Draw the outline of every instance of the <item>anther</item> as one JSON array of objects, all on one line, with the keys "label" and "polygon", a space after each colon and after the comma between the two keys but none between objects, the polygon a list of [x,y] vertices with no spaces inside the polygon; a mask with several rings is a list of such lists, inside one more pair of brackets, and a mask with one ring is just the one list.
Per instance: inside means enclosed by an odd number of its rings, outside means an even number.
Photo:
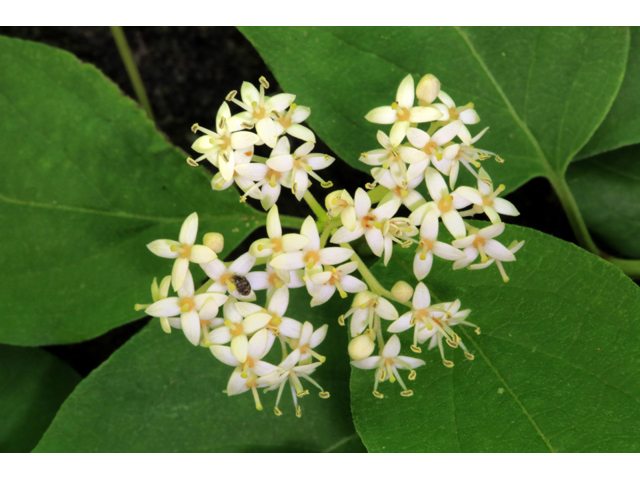
[{"label": "anther", "polygon": [[474,355],[468,352],[465,352],[465,357],[469,360],[474,360]]},{"label": "anther", "polygon": [[408,379],[414,381],[417,375],[417,374],[415,370],[411,370],[410,375],[409,373]]},{"label": "anther", "polygon": [[220,120],[219,124],[219,128],[222,129],[225,127],[226,123],[225,117],[221,117]]},{"label": "anther", "polygon": [[301,407],[299,404],[296,409],[296,416],[299,418],[301,418],[302,414]]},{"label": "anther", "polygon": [[420,353],[422,352],[421,348],[416,345],[411,345],[410,349],[414,352],[416,353]]},{"label": "anther", "polygon": [[475,329],[475,333],[478,335],[482,334],[481,333],[481,331],[479,327]]},{"label": "anther", "polygon": [[495,161],[499,163],[504,163],[505,160],[504,159],[497,155],[495,157]]},{"label": "anther", "polygon": [[186,161],[190,166],[194,167],[198,167],[199,165],[195,160],[190,157],[186,159]]},{"label": "anther", "polygon": [[454,364],[452,361],[447,360],[443,360],[443,363],[446,367],[451,368],[455,365]]},{"label": "anther", "polygon": [[327,391],[321,391],[323,392],[319,392],[319,394],[320,398],[326,399],[330,397],[330,393]]},{"label": "anther", "polygon": [[191,128],[191,129],[193,133],[197,133],[198,129],[199,129],[199,125],[198,123],[194,123]]},{"label": "anther", "polygon": [[265,89],[268,89],[270,85],[264,76],[261,76],[259,79],[260,84],[264,86]]},{"label": "anther", "polygon": [[333,182],[329,181],[325,181],[327,182],[322,182],[321,185],[324,188],[329,188],[333,187]]},{"label": "anther", "polygon": [[245,121],[246,122],[242,122],[241,125],[244,129],[251,129],[253,128],[253,124]]},{"label": "anther", "polygon": [[338,318],[338,322],[340,326],[345,326],[345,322],[344,315],[342,315]]},{"label": "anther", "polygon": [[232,101],[236,96],[238,92],[235,90],[234,90],[230,92],[229,93],[225,98],[226,101]]},{"label": "anther", "polygon": [[281,416],[282,414],[282,413],[279,409],[278,407],[274,407],[274,412],[276,416]]},{"label": "anther", "polygon": [[411,390],[406,390],[401,392],[401,396],[408,397],[409,397],[413,395],[413,391]]},{"label": "anther", "polygon": [[302,391],[298,393],[297,392],[297,397],[299,397],[299,398],[309,394],[309,391],[308,390],[304,390]]},{"label": "anther", "polygon": [[373,391],[373,395],[377,398],[381,399],[384,398],[384,395],[377,391]]}]

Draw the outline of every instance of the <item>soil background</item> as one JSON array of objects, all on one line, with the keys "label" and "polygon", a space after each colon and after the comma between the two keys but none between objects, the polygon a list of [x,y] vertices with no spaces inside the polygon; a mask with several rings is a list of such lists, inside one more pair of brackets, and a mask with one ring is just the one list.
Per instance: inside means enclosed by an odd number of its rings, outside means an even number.
[{"label": "soil background", "polygon": [[[148,94],[158,128],[166,134],[173,143],[188,152],[195,137],[190,130],[192,123],[211,124],[221,103],[228,92],[239,89],[243,80],[255,83],[262,74],[270,81],[272,92],[280,91],[277,83],[256,51],[237,29],[230,27],[126,27],[124,30]],[[0,35],[40,42],[69,51],[83,61],[95,65],[128,95],[135,99],[134,92],[110,31],[109,27],[0,27]],[[531,227],[568,241],[576,242],[566,217],[546,179],[535,179],[506,197],[517,206],[522,215],[514,219],[510,218],[506,222]],[[98,338],[78,344],[46,347],[46,349],[68,363],[85,377],[149,321],[148,317],[115,329]],[[347,188],[353,193],[354,185],[363,185],[369,181],[369,176],[343,163],[341,167],[344,173],[338,177],[330,176],[336,188]],[[309,214],[307,206],[294,202],[283,202],[280,212],[292,215],[305,216]],[[317,151],[336,156],[318,139]],[[263,236],[258,230],[239,249],[246,251],[247,243]]]}]

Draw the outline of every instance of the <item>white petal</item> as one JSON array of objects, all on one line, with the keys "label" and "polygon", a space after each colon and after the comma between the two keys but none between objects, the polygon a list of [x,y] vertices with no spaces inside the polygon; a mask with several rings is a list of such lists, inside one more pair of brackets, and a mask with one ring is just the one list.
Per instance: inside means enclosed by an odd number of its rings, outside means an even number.
[{"label": "white petal", "polygon": [[254,102],[258,103],[260,100],[260,94],[257,88],[252,84],[248,82],[243,82],[240,93],[242,101],[246,104],[250,106]]},{"label": "white petal", "polygon": [[323,265],[333,265],[338,264],[344,262],[350,258],[354,254],[353,250],[347,248],[337,247],[327,247],[319,250],[319,262]]},{"label": "white petal", "polygon": [[439,99],[449,108],[454,108],[455,104],[449,95],[445,93],[445,92],[441,90],[438,96]]},{"label": "white petal", "polygon": [[271,321],[273,317],[270,313],[262,312],[257,312],[245,318],[242,323],[244,333],[248,335],[252,334],[265,327]]},{"label": "white petal", "polygon": [[329,325],[325,324],[314,332],[311,336],[309,343],[312,349],[316,347],[325,339],[328,330],[328,326]]},{"label": "white petal", "polygon": [[394,306],[390,302],[384,298],[380,297],[378,300],[379,305],[376,309],[376,313],[382,318],[386,320],[394,320],[398,318],[398,313]]},{"label": "white petal", "polygon": [[516,207],[510,202],[504,199],[500,198],[495,198],[493,201],[493,206],[498,213],[506,215],[517,216],[520,214]]},{"label": "white petal", "polygon": [[214,345],[210,347],[210,350],[215,357],[220,361],[228,365],[233,366],[237,366],[241,363],[232,355],[230,347],[226,346],[218,345]]},{"label": "white petal", "polygon": [[304,345],[310,342],[311,337],[313,333],[313,325],[309,322],[304,322],[299,340],[299,345]]},{"label": "white petal", "polygon": [[367,290],[367,284],[360,280],[350,275],[343,276],[341,283],[343,288],[346,292],[353,293]]},{"label": "white petal", "polygon": [[396,97],[396,101],[400,107],[405,108],[411,108],[414,103],[414,82],[412,77],[409,73],[402,81],[397,91]]},{"label": "white petal", "polygon": [[232,149],[237,150],[242,150],[250,147],[256,144],[260,140],[259,136],[251,132],[237,132],[230,135],[231,145]]},{"label": "white petal", "polygon": [[263,329],[255,333],[250,340],[248,346],[248,350],[249,356],[255,360],[260,359],[265,356],[268,352],[272,343],[269,343],[269,336],[267,330]]},{"label": "white petal", "polygon": [[203,245],[194,245],[191,250],[191,254],[189,258],[190,261],[199,264],[211,262],[217,258],[217,255],[209,248]]},{"label": "white petal", "polygon": [[383,252],[384,248],[384,240],[382,232],[376,228],[372,228],[365,230],[365,237],[367,242],[373,253],[377,256],[381,256]]},{"label": "white petal", "polygon": [[291,105],[294,101],[296,97],[294,94],[282,93],[271,97],[265,102],[265,106],[268,112],[275,110],[281,113]]},{"label": "white petal", "polygon": [[189,273],[189,258],[177,258],[174,263],[172,270],[172,285],[174,290],[178,291],[182,286],[186,278]]},{"label": "white petal", "polygon": [[356,190],[354,205],[357,218],[361,218],[365,216],[369,211],[371,207],[371,201],[368,195],[361,187]]},{"label": "white petal", "polygon": [[397,121],[392,127],[390,133],[390,141],[393,146],[397,146],[401,144],[405,137],[410,127],[411,123],[408,121]]},{"label": "white petal", "polygon": [[255,264],[256,259],[247,252],[239,257],[229,266],[228,271],[243,276],[247,274]]},{"label": "white petal", "polygon": [[231,340],[231,351],[234,356],[240,363],[244,363],[247,359],[248,349],[248,341],[246,335],[236,335]]},{"label": "white petal", "polygon": [[312,250],[318,250],[320,246],[320,240],[317,227],[313,217],[308,216],[303,223],[301,230],[301,234],[306,236],[310,241],[306,249],[307,251]]},{"label": "white petal", "polygon": [[350,231],[346,226],[340,227],[332,236],[330,242],[336,244],[348,243],[359,238],[364,234],[364,230],[360,224],[357,224],[353,231]]},{"label": "white petal", "polygon": [[503,245],[497,241],[492,239],[487,239],[484,247],[486,254],[498,260],[504,261],[506,262],[511,261],[515,261],[516,259],[512,252],[510,251]]},{"label": "white petal", "polygon": [[465,255],[461,251],[454,247],[448,244],[441,242],[436,241],[434,244],[433,253],[437,256],[441,258],[453,261],[465,258]]},{"label": "white petal", "polygon": [[325,303],[332,297],[336,290],[336,288],[334,285],[326,284],[323,285],[313,293],[313,297],[310,303],[311,307],[314,307]]},{"label": "white petal", "polygon": [[158,256],[165,258],[177,258],[180,254],[176,251],[172,251],[171,248],[172,247],[176,248],[180,246],[180,243],[176,241],[162,239],[151,242],[146,247],[153,253]]},{"label": "white petal", "polygon": [[290,172],[293,168],[293,156],[289,154],[284,155],[280,155],[271,157],[267,160],[266,165],[273,170],[280,172]]},{"label": "white petal", "polygon": [[480,122],[480,118],[477,113],[474,109],[467,109],[459,114],[459,118],[463,123],[468,125],[472,124],[476,124]]},{"label": "white petal", "polygon": [[426,277],[429,273],[431,269],[433,261],[433,253],[430,251],[426,252],[424,261],[422,260],[420,250],[415,254],[413,266],[413,270],[414,274],[419,281]]},{"label": "white petal", "polygon": [[289,338],[293,338],[297,339],[300,338],[302,328],[302,324],[298,321],[287,317],[282,317],[282,323],[278,326],[281,335]]},{"label": "white petal", "polygon": [[406,313],[401,316],[388,327],[388,331],[392,333],[399,333],[407,330],[412,328],[411,321],[412,315],[413,313],[411,311]]},{"label": "white petal", "polygon": [[443,222],[449,231],[456,239],[460,239],[466,236],[466,231],[464,223],[461,216],[457,211],[452,209],[442,214],[442,218]]},{"label": "white petal", "polygon": [[265,144],[271,148],[275,147],[278,140],[274,123],[272,119],[268,118],[264,118],[259,120],[256,124],[256,131]]},{"label": "white petal", "polygon": [[483,205],[483,200],[481,192],[474,188],[466,186],[462,186],[457,188],[455,192],[462,197],[474,204],[479,205]]},{"label": "white petal", "polygon": [[224,326],[220,326],[222,327],[215,328],[211,330],[208,336],[210,342],[215,345],[223,345],[228,343],[232,338],[229,327]]},{"label": "white petal", "polygon": [[384,106],[373,109],[365,115],[365,119],[372,123],[381,124],[392,124],[397,120],[396,111],[389,106]]},{"label": "white petal", "polygon": [[379,362],[381,358],[380,356],[372,356],[361,360],[355,361],[351,361],[351,364],[357,368],[364,369],[373,369],[377,367]]},{"label": "white petal", "polygon": [[426,144],[430,141],[430,136],[424,131],[420,129],[416,128],[410,128],[407,133],[407,138],[412,145],[417,148],[420,149],[424,148]]},{"label": "white petal", "polygon": [[287,253],[274,257],[270,262],[270,264],[273,268],[281,270],[298,270],[304,268],[307,262],[304,260],[305,252],[290,252],[292,253]]},{"label": "white petal", "polygon": [[420,229],[420,237],[426,239],[433,241],[437,239],[439,226],[439,222],[438,215],[435,211],[431,210],[425,216],[423,220],[422,225]]},{"label": "white petal", "polygon": [[428,191],[433,200],[437,203],[443,196],[448,194],[448,189],[446,184],[442,176],[438,171],[430,167],[425,170],[425,179]]},{"label": "white petal", "polygon": [[287,134],[306,142],[310,142],[314,143],[316,142],[316,138],[313,132],[308,128],[302,125],[297,124],[293,124],[286,129]]},{"label": "white petal", "polygon": [[200,323],[200,319],[198,313],[194,310],[184,313],[182,313],[181,318],[181,326],[185,336],[192,344],[198,346],[201,334]]},{"label": "white petal", "polygon": [[439,145],[442,145],[452,140],[458,133],[463,123],[458,120],[450,123],[447,125],[441,128],[433,134],[432,139],[434,141]]},{"label": "white petal", "polygon": [[396,357],[399,353],[401,348],[401,344],[398,336],[394,334],[395,335],[391,336],[385,345],[380,355],[385,358],[392,358]]},{"label": "white petal", "polygon": [[145,310],[145,314],[155,317],[171,317],[179,315],[181,313],[181,309],[179,304],[180,300],[176,297],[170,297],[158,301],[154,303]]},{"label": "white petal", "polygon": [[484,238],[493,238],[503,233],[505,228],[505,223],[498,223],[482,229],[477,232],[477,235]]},{"label": "white petal", "polygon": [[227,272],[227,269],[223,262],[219,260],[214,260],[214,261],[200,265],[210,279],[217,280],[221,277],[220,276]]},{"label": "white petal", "polygon": [[269,238],[278,238],[282,236],[282,230],[279,215],[278,208],[275,204],[269,211],[267,218],[267,223],[266,227]]},{"label": "white petal", "polygon": [[410,113],[410,122],[415,123],[419,123],[430,122],[441,119],[443,115],[440,110],[431,106],[425,107],[418,106],[411,108]]},{"label": "white petal", "polygon": [[[400,356],[400,354],[397,358],[397,359],[407,364],[413,369],[417,368],[421,366],[425,365],[425,361],[423,360],[405,356]],[[400,369],[406,368],[403,366],[399,363],[395,363],[396,367]]]},{"label": "white petal", "polygon": [[262,186],[262,195],[261,206],[266,210],[270,209],[275,203],[279,197],[281,191],[281,187],[280,183],[276,183],[276,187],[271,187],[268,183]]},{"label": "white petal", "polygon": [[[245,318],[251,315],[262,311],[263,307],[259,306],[259,305],[247,302],[236,302],[234,307],[241,316]],[[235,323],[238,322],[235,320],[231,320]]]},{"label": "white petal", "polygon": [[186,218],[182,226],[180,231],[179,238],[180,243],[188,245],[194,245],[197,234],[198,228],[198,216],[196,212],[194,212]]}]

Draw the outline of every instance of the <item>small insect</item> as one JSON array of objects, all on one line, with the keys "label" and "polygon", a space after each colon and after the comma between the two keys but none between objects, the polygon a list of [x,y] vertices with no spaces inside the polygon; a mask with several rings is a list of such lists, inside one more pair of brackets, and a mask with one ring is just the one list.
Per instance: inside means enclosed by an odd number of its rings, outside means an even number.
[{"label": "small insect", "polygon": [[231,280],[237,289],[239,294],[243,296],[246,296],[250,294],[252,290],[249,281],[243,276],[237,275],[233,275]]}]

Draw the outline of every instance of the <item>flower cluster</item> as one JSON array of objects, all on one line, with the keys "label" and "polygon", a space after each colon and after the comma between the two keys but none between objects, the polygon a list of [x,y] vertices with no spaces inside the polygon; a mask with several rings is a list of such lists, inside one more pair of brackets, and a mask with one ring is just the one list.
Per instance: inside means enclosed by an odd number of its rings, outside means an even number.
[{"label": "flower cluster", "polygon": [[[484,269],[495,263],[505,282],[509,280],[502,263],[515,261],[515,254],[525,242],[505,246],[497,239],[506,228],[500,215],[519,215],[514,205],[498,196],[506,187],[495,187],[480,162],[497,155],[474,146],[487,129],[472,137],[468,127],[481,121],[472,104],[457,107],[432,74],[422,78],[416,88],[410,75],[402,80],[394,104],[373,109],[365,116],[370,122],[392,126],[388,135],[380,130],[376,136],[382,148],[363,153],[359,159],[371,167],[372,182],[350,194],[347,190],[335,190],[325,197],[326,214],[318,214],[320,207],[309,191],[312,178],[325,188],[333,186],[316,173],[335,162],[331,156],[314,152],[315,136],[303,123],[309,116],[311,109],[294,104],[295,96],[287,93],[265,96],[269,83],[261,77],[259,89],[245,81],[238,100],[236,91],[229,93],[218,111],[214,131],[195,125],[192,131],[202,134],[191,147],[201,156],[186,161],[196,167],[205,159],[218,169],[211,182],[213,190],[223,190],[234,184],[243,191],[242,201],[253,197],[267,210],[266,237],[253,242],[248,251],[229,263],[217,258],[224,248],[224,237],[215,231],[204,235],[202,244],[197,244],[198,213],[188,215],[176,240],[153,240],[147,247],[156,255],[174,260],[171,275],[152,283],[152,304],[135,306],[160,320],[164,332],[180,329],[191,344],[208,348],[216,359],[232,368],[226,391],[229,396],[251,391],[258,409],[263,410],[259,390],[278,390],[274,412],[280,416],[279,402],[286,383],[290,388],[297,417],[302,414],[298,399],[309,393],[302,380],[318,387],[322,399],[330,396],[311,376],[326,360],[318,350],[327,333],[328,325],[318,327],[305,320],[286,317],[291,289],[306,288],[312,308],[327,302],[336,294],[343,298],[355,293],[351,309],[338,319],[341,325],[349,324],[351,365],[363,369],[375,369],[374,396],[382,398],[377,386],[386,380],[401,385],[401,396],[413,395],[398,371],[408,370],[408,380],[416,379],[416,369],[425,364],[425,360],[401,355],[401,332],[412,331],[411,352],[420,354],[426,341],[430,350],[438,346],[445,367],[454,366],[445,356],[445,345],[461,349],[468,360],[475,358],[452,327],[463,324],[480,333],[478,326],[467,321],[470,309],[462,310],[460,299],[432,304],[430,291],[423,282],[432,269],[434,256],[452,262],[452,268]],[[415,288],[405,282],[398,282],[390,292],[381,286],[349,244],[362,237],[386,266],[397,243],[402,248],[414,248],[413,273],[418,282]],[[277,203],[283,186],[311,205],[319,218],[306,217],[298,233],[283,233]],[[457,186],[460,163],[472,174],[475,186]],[[484,213],[492,224],[480,229],[465,221],[468,216]],[[196,290],[191,267],[198,264],[209,280]],[[254,153],[261,145],[270,150],[263,158]],[[381,319],[390,322],[386,330],[392,335],[385,340]],[[410,308],[401,316],[392,302]],[[255,292],[265,291],[267,299],[259,303]],[[241,109],[232,116],[229,103]],[[279,344],[280,356],[271,348]],[[292,153],[291,141],[299,144]]]}]

